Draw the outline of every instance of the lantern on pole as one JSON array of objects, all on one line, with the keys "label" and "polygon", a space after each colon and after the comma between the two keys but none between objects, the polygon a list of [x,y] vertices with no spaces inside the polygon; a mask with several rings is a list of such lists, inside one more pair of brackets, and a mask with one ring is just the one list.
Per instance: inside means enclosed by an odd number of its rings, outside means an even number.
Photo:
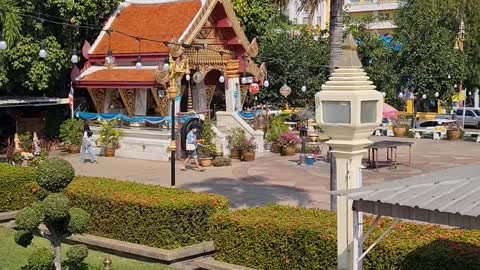
[{"label": "lantern on pole", "polygon": [[288,103],[288,99],[287,99],[289,95],[290,95],[292,90],[291,89],[286,83],[280,88],[280,91],[279,91],[282,96],[286,99],[286,102],[285,111],[287,111],[289,110]]},{"label": "lantern on pole", "polygon": [[256,96],[259,92],[260,88],[259,84],[255,83],[252,83],[249,88],[249,93],[254,96],[254,128],[256,131],[257,127],[257,117],[256,119],[257,113],[257,108],[256,104],[257,96]]}]

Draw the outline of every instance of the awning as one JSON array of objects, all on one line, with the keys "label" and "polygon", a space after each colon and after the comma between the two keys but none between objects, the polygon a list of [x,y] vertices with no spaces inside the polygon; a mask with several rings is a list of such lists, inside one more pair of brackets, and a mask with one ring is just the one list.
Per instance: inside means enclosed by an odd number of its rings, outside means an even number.
[{"label": "awning", "polygon": [[0,107],[32,107],[47,106],[60,105],[69,104],[68,98],[63,98],[41,97],[34,97],[30,96],[20,97],[10,97],[6,96],[4,97],[0,97]]},{"label": "awning", "polygon": [[145,66],[140,70],[136,70],[133,66],[108,68],[103,66],[91,66],[79,76],[76,78],[75,87],[80,88],[151,88],[157,86],[155,79],[155,72],[158,66]]},{"label": "awning", "polygon": [[[350,191],[346,194],[349,199],[353,200],[353,208],[357,211],[377,215],[425,222],[471,229],[480,229],[480,177],[477,176],[479,167],[466,166],[457,168],[446,172],[441,176],[434,177],[430,176],[423,176],[405,180],[394,181],[390,182]],[[455,178],[455,175],[464,175],[464,178]]]}]

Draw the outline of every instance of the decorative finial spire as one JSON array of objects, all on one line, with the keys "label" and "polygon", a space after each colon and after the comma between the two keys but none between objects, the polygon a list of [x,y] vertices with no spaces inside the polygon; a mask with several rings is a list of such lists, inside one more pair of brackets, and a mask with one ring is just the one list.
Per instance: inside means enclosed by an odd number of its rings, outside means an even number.
[{"label": "decorative finial spire", "polygon": [[362,67],[362,65],[357,53],[357,50],[358,46],[355,40],[352,35],[353,34],[349,34],[342,45],[342,55],[341,60],[339,64],[339,67],[346,68],[357,68]]}]

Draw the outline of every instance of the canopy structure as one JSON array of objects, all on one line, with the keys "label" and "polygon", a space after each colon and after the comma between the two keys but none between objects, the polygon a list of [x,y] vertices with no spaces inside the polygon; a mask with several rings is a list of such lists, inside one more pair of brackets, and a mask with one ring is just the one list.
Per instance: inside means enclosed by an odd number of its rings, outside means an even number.
[{"label": "canopy structure", "polygon": [[390,105],[385,103],[384,102],[382,112],[383,118],[391,119],[396,118],[397,118],[399,111]]}]

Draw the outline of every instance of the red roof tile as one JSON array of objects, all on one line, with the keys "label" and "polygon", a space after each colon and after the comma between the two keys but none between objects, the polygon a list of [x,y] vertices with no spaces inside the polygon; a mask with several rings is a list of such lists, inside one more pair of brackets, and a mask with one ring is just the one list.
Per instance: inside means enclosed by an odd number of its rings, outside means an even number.
[{"label": "red roof tile", "polygon": [[[169,41],[173,38],[180,38],[201,7],[201,0],[187,0],[183,1],[161,4],[152,4],[146,5],[132,4],[123,10],[115,19],[110,27],[113,31],[117,30],[126,33],[130,35],[165,41]],[[138,54],[138,41],[133,38],[114,32],[111,35],[111,48],[114,55],[123,54]],[[168,53],[169,49],[162,44],[143,40],[141,52],[150,54],[161,53]],[[104,35],[102,39],[91,55],[105,55],[108,49],[108,35]]]}]

